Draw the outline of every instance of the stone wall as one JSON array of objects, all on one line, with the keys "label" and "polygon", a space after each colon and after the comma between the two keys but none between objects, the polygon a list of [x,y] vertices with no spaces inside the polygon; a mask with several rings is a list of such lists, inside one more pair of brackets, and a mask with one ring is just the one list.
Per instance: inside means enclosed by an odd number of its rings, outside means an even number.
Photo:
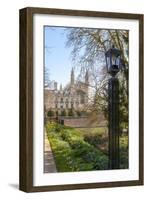
[{"label": "stone wall", "polygon": [[88,127],[86,128],[91,127],[100,127],[100,126],[102,127],[107,126],[107,122],[103,115],[102,114],[96,115],[93,114],[89,116],[82,116],[78,117],[74,116],[75,117],[71,116],[66,116],[50,117],[52,118],[48,117],[45,117],[45,122],[49,121],[50,123],[51,121],[56,122],[62,124],[66,126],[77,127],[81,128]]},{"label": "stone wall", "polygon": [[105,121],[101,122],[96,119],[94,120],[93,118],[85,117],[59,117],[59,123],[61,123],[67,126],[76,127],[93,127],[102,126],[106,126],[106,123],[104,122]]},{"label": "stone wall", "polygon": [[88,122],[88,118],[84,117],[80,118],[82,117],[78,117],[76,118],[65,118],[64,121],[64,125],[74,127],[86,127]]}]

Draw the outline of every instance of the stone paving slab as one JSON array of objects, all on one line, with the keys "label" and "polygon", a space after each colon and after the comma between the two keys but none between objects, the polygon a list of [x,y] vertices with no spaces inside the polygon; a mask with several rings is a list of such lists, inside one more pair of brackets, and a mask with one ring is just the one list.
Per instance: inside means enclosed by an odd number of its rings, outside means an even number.
[{"label": "stone paving slab", "polygon": [[44,155],[44,173],[56,173],[57,171],[55,162],[54,158],[50,144],[49,140],[48,140],[46,131],[44,131],[45,133],[45,140]]}]

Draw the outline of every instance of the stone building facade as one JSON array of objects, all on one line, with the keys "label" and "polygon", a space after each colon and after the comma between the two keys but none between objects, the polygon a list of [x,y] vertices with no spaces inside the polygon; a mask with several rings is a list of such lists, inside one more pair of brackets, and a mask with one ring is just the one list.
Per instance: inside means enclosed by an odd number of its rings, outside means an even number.
[{"label": "stone building facade", "polygon": [[85,111],[86,110],[86,106],[88,103],[88,99],[89,87],[88,89],[89,81],[89,76],[88,71],[86,71],[85,76],[85,80],[82,82],[75,80],[74,70],[72,68],[71,73],[70,83],[68,83],[63,89],[61,84],[59,90],[58,87],[58,83],[56,82],[54,82],[53,88],[45,88],[44,94],[45,112],[48,113],[48,111],[52,111],[54,116],[57,115],[63,115],[65,116],[76,115],[81,112],[81,113]]}]

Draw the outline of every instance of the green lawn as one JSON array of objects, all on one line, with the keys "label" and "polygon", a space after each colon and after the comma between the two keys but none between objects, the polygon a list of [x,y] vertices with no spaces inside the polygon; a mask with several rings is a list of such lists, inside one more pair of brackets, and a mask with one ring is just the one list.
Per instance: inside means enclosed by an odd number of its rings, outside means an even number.
[{"label": "green lawn", "polygon": [[[54,123],[49,123],[46,125],[46,129],[49,141],[50,141],[53,152],[55,159],[57,170],[60,172],[85,171],[98,170],[103,170],[108,169],[108,132],[106,127],[88,128],[73,128]],[[120,136],[120,168],[128,168],[128,136]]]},{"label": "green lawn", "polygon": [[[95,147],[100,150],[107,155],[108,155],[108,129],[105,127],[98,127],[94,128],[79,128],[76,130],[80,130],[82,135],[83,136],[85,141],[89,143]],[[128,168],[128,136],[126,135],[121,135],[120,138],[120,167],[121,169],[125,169]]]},{"label": "green lawn", "polygon": [[108,155],[108,132],[106,127],[95,127],[93,128],[79,128],[76,130],[80,130],[81,133],[84,138],[84,140],[92,145],[96,148],[101,150],[101,151],[107,155]]}]

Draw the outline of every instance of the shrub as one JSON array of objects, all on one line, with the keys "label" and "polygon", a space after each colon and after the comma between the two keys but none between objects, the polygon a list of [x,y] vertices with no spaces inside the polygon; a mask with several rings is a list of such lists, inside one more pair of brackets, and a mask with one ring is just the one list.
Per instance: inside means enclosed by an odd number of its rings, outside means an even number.
[{"label": "shrub", "polygon": [[69,109],[68,114],[68,116],[74,116],[74,112],[73,109]]},{"label": "shrub", "polygon": [[57,133],[58,131],[58,133],[62,131],[61,130],[65,127],[63,125],[52,122],[53,123],[48,123],[46,126],[46,131],[50,133],[51,132]]},{"label": "shrub", "polygon": [[107,156],[103,154],[104,155],[98,156],[95,158],[95,163],[94,168],[97,170],[107,170],[108,168],[108,157]]},{"label": "shrub", "polygon": [[59,138],[52,138],[54,137],[50,138],[49,137],[51,145],[55,159],[56,165],[58,171],[61,172],[71,171],[69,160],[68,160],[71,156],[72,151],[68,143],[64,141],[63,141]]},{"label": "shrub", "polygon": [[54,111],[50,110],[47,112],[47,116],[49,117],[53,117],[54,115]]},{"label": "shrub", "polygon": [[61,113],[61,116],[66,116],[66,111],[64,109]]},{"label": "shrub", "polygon": [[71,147],[74,151],[75,157],[79,157],[86,163],[91,163],[90,166],[93,166],[93,169],[108,169],[108,158],[105,154],[98,150],[93,146],[87,142],[84,141],[82,136],[78,133],[76,133],[73,131],[69,131],[65,130],[67,131],[62,132],[61,137],[70,144]]},{"label": "shrub", "polygon": [[121,136],[120,139],[120,168],[125,169],[129,168],[128,167],[128,136]]},{"label": "shrub", "polygon": [[92,145],[94,145],[96,148],[98,144],[102,144],[103,142],[102,136],[103,138],[102,134],[85,134],[84,136],[84,140]]},{"label": "shrub", "polygon": [[84,138],[77,129],[72,128],[61,125],[60,124],[50,123],[51,124],[47,124],[46,129],[47,129],[48,137],[50,141],[53,152],[55,159],[58,172],[77,171],[97,170],[99,169],[103,170],[104,169],[108,169],[108,157],[100,151],[98,150],[92,145],[85,141],[84,142]]},{"label": "shrub", "polygon": [[77,116],[81,116],[82,113],[80,111],[76,111],[77,115]]}]

